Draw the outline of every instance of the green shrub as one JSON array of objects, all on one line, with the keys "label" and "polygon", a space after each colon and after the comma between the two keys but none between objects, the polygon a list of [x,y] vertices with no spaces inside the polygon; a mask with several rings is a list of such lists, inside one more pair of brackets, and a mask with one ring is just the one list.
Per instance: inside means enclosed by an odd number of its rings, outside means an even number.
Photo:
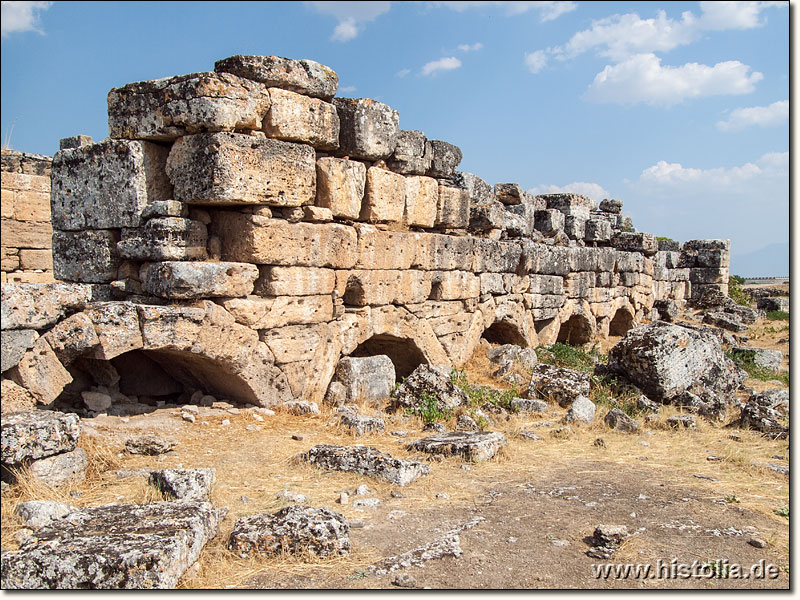
[{"label": "green shrub", "polygon": [[466,393],[469,399],[469,406],[481,406],[486,403],[501,407],[511,412],[511,402],[514,398],[519,396],[519,392],[514,388],[503,391],[484,386],[474,385],[469,383],[466,373],[462,370],[453,369],[451,373],[451,381]]},{"label": "green shrub", "polygon": [[674,241],[672,238],[665,236],[656,236],[657,241]]},{"label": "green shrub", "polygon": [[744,277],[736,275],[731,275],[729,279],[734,281],[741,286],[745,284],[746,280]]},{"label": "green shrub", "polygon": [[738,276],[734,275],[729,277],[729,283],[728,296],[738,304],[749,307],[751,306],[751,300],[747,294],[745,294],[741,286],[744,281],[744,279]]},{"label": "green shrub", "polygon": [[596,361],[603,362],[607,362],[607,356],[599,354],[594,348],[588,352],[580,348],[557,342],[549,346],[540,346],[535,349],[539,361],[547,364],[551,364],[555,366],[579,370],[591,373],[594,369]]},{"label": "green shrub", "polygon": [[777,380],[789,386],[789,373],[774,371],[756,364],[752,355],[727,351],[727,356],[736,364],[747,372],[750,377],[763,381]]},{"label": "green shrub", "polygon": [[779,311],[770,311],[766,313],[767,319],[773,321],[783,320],[788,321],[789,319],[789,312],[783,311],[777,310]]},{"label": "green shrub", "polygon": [[438,407],[438,397],[435,393],[431,394],[424,392],[420,395],[421,405],[416,409],[407,409],[407,414],[417,415],[422,418],[425,423],[432,422],[439,420],[448,420],[452,415],[452,411],[448,409],[440,410]]}]

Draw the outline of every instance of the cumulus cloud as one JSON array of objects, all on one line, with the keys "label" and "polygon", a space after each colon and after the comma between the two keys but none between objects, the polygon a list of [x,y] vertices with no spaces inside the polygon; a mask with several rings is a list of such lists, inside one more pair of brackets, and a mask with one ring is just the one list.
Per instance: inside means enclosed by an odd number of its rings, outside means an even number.
[{"label": "cumulus cloud", "polygon": [[362,31],[364,24],[370,22],[390,9],[391,1],[310,1],[305,4],[319,13],[334,16],[339,20],[330,40],[344,42],[354,39]]},{"label": "cumulus cloud", "polygon": [[535,74],[544,69],[548,62],[548,56],[546,52],[541,50],[531,53],[526,53],[524,56],[524,62],[530,72]]},{"label": "cumulus cloud", "polygon": [[750,67],[738,61],[724,61],[711,66],[695,63],[688,63],[679,67],[662,66],[661,59],[653,54],[642,54],[633,56],[617,65],[607,66],[597,75],[585,94],[587,100],[599,103],[637,104],[642,103],[659,106],[670,106],[691,98],[715,95],[751,93],[755,88],[755,84],[764,77],[760,72],[750,72]]},{"label": "cumulus cloud", "polygon": [[477,51],[483,48],[483,44],[481,42],[477,42],[471,45],[467,44],[462,44],[458,46],[458,49],[464,52]]},{"label": "cumulus cloud", "polygon": [[4,38],[11,33],[30,31],[34,31],[42,34],[43,32],[39,29],[38,24],[40,13],[48,9],[53,3],[49,1],[7,1],[3,0],[0,10],[0,33]]},{"label": "cumulus cloud", "polygon": [[411,69],[405,68],[403,69],[402,69],[396,73],[396,76],[400,78],[406,77],[407,75],[411,73]]},{"label": "cumulus cloud", "polygon": [[461,61],[455,57],[443,57],[443,58],[433,61],[428,62],[422,67],[421,74],[425,76],[430,76],[435,75],[441,72],[453,70],[462,66]]},{"label": "cumulus cloud", "polygon": [[528,192],[535,195],[561,193],[572,193],[586,196],[598,202],[606,198],[612,197],[610,193],[600,185],[596,183],[582,182],[573,182],[563,186],[552,185],[542,185],[529,189]]},{"label": "cumulus cloud", "polygon": [[734,1],[700,1],[702,15],[700,24],[705,30],[749,29],[762,26],[766,23],[761,17],[761,12],[765,9],[771,7],[788,7],[788,3],[784,2]]},{"label": "cumulus cloud", "polygon": [[[735,192],[741,192],[743,187],[767,178],[788,177],[789,167],[789,152],[774,152],[765,154],[755,161],[728,168],[698,169],[684,166],[679,163],[669,163],[663,160],[644,170],[639,177],[639,182],[656,186],[660,188],[685,188],[690,186],[696,189]],[[786,191],[788,195],[788,179],[786,179]]]},{"label": "cumulus cloud", "polygon": [[767,106],[760,106],[740,108],[734,109],[730,114],[727,120],[717,122],[716,127],[722,132],[737,131],[752,126],[768,127],[781,125],[789,119],[789,100],[784,100],[775,102]]},{"label": "cumulus cloud", "polygon": [[457,12],[461,12],[471,9],[486,7],[496,7],[502,9],[506,16],[512,16],[525,13],[532,10],[538,12],[540,21],[545,22],[553,20],[564,14],[575,10],[577,6],[575,2],[569,1],[439,1],[427,3],[431,6],[441,6],[449,8]]}]

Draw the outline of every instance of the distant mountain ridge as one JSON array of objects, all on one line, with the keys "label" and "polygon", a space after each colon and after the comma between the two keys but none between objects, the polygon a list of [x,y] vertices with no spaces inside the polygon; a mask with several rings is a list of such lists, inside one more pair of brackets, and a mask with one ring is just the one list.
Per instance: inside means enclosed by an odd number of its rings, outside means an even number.
[{"label": "distant mountain ridge", "polygon": [[732,253],[731,260],[730,273],[745,277],[783,277],[789,275],[790,243],[785,243],[771,244],[753,252],[739,255]]}]

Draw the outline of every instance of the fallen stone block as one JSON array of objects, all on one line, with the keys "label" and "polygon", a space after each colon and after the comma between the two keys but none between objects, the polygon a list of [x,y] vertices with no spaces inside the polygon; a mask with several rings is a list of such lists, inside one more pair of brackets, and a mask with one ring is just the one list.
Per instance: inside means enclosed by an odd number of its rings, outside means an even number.
[{"label": "fallen stone block", "polygon": [[588,396],[590,387],[590,378],[588,374],[576,370],[557,367],[548,364],[540,363],[534,366],[532,376],[528,390],[528,397],[548,400],[558,403],[561,407],[566,408],[577,398],[583,396]]},{"label": "fallen stone block", "polygon": [[398,173],[406,175],[425,175],[430,168],[433,152],[431,145],[422,131],[415,131],[399,130],[397,136],[397,143],[393,154],[388,163],[389,168]]},{"label": "fallen stone block", "polygon": [[737,345],[732,347],[731,351],[734,355],[742,357],[752,362],[759,367],[776,371],[780,370],[782,366],[784,357],[783,352],[776,350],[763,349]]},{"label": "fallen stone block", "polygon": [[437,410],[444,412],[468,404],[468,398],[465,392],[453,383],[451,375],[452,370],[450,367],[429,365],[423,364],[416,368],[392,393],[392,405],[395,410],[402,409],[409,409],[417,411],[424,406],[426,398],[430,400],[435,400]]},{"label": "fallen stone block", "polygon": [[81,483],[85,478],[85,473],[88,462],[85,451],[81,448],[77,448],[71,451],[32,461],[29,466],[31,475],[40,481],[51,487],[56,487],[70,483]]},{"label": "fallen stone block", "polygon": [[623,202],[619,200],[615,199],[605,199],[600,202],[599,206],[599,210],[605,212],[613,214],[620,214],[623,206]]},{"label": "fallen stone block", "polygon": [[365,357],[344,357],[337,364],[333,379],[344,387],[343,393],[345,403],[357,403],[362,402],[372,405],[389,400],[395,385],[396,377],[394,365],[389,357],[384,355]]},{"label": "fallen stone block", "polygon": [[565,221],[564,213],[554,209],[548,209],[546,210],[539,210],[535,211],[534,222],[534,228],[547,237],[553,237],[559,232],[563,232]]},{"label": "fallen stone block", "polygon": [[731,331],[738,333],[746,333],[748,329],[748,325],[744,324],[733,314],[722,311],[709,311],[704,314],[703,322]]},{"label": "fallen stone block", "polygon": [[221,514],[209,503],[189,502],[160,502],[144,505],[113,504],[77,510],[36,531],[22,543],[18,551],[2,552],[2,588],[7,589],[168,589],[176,587],[181,576],[196,560],[205,544],[216,535]]},{"label": "fallen stone block", "polygon": [[92,304],[85,312],[94,325],[99,344],[95,349],[91,358],[108,361],[117,356],[143,347],[143,339],[140,327],[138,311],[136,305],[128,302],[98,302]]},{"label": "fallen stone block", "polygon": [[39,338],[31,349],[24,354],[17,365],[7,372],[8,376],[16,383],[27,390],[40,404],[49,405],[59,396],[64,387],[72,381],[72,377],[60,361],[45,338]]},{"label": "fallen stone block", "polygon": [[153,456],[165,454],[175,448],[176,442],[154,435],[143,435],[126,440],[125,445],[125,449],[128,453],[140,455]]},{"label": "fallen stone block", "polygon": [[216,297],[242,297],[252,293],[259,271],[255,265],[245,263],[223,262],[192,262],[166,261],[146,265],[141,271],[142,289],[155,296],[172,299],[190,299]]},{"label": "fallen stone block", "polygon": [[385,424],[383,419],[360,414],[350,410],[340,411],[340,422],[345,426],[353,430],[357,436],[361,436],[375,432],[383,432],[385,429]]},{"label": "fallen stone block", "polygon": [[[60,361],[65,365],[81,355],[91,353],[99,346],[100,342],[91,319],[85,313],[81,312],[73,315],[61,321],[43,336],[47,341]],[[7,337],[5,332],[3,338]]]},{"label": "fallen stone block", "polygon": [[606,242],[610,241],[612,234],[612,228],[610,222],[604,219],[593,219],[591,218],[585,222],[585,236],[584,238],[586,242]]},{"label": "fallen stone block", "polygon": [[753,429],[776,439],[783,439],[788,437],[789,433],[788,413],[789,409],[789,390],[769,390],[768,391],[752,394],[743,408],[738,422],[739,427]]},{"label": "fallen stone block", "polygon": [[639,423],[621,410],[617,408],[612,408],[606,415],[604,419],[605,424],[610,428],[625,433],[636,433],[639,429]]},{"label": "fallen stone block", "polygon": [[298,554],[302,555],[306,553],[319,557],[346,556],[350,551],[349,526],[343,515],[327,509],[298,505],[285,507],[273,514],[265,513],[252,515],[240,518],[235,523],[228,542],[228,549],[242,557],[247,557],[253,555]]},{"label": "fallen stone block", "polygon": [[21,329],[4,331],[0,340],[0,371],[4,372],[17,365],[28,350],[33,347],[38,335],[33,329]]},{"label": "fallen stone block", "polygon": [[72,231],[54,231],[52,236],[53,246],[53,275],[59,280],[86,283],[106,283],[117,279],[117,275],[121,262],[117,246],[119,235],[117,231],[103,230]]},{"label": "fallen stone block", "polygon": [[679,314],[679,310],[677,305],[673,299],[663,299],[661,300],[657,300],[654,304],[654,308],[658,311],[659,319],[668,322],[674,322],[677,318]]},{"label": "fallen stone block", "polygon": [[549,409],[547,403],[540,400],[533,399],[513,398],[511,401],[510,406],[511,410],[515,412],[527,413],[532,412],[540,413],[547,412]]},{"label": "fallen stone block", "polygon": [[763,297],[757,299],[757,307],[759,310],[763,310],[767,312],[775,311],[790,312],[790,303],[788,297]]},{"label": "fallen stone block", "polygon": [[471,432],[458,431],[441,433],[417,440],[408,445],[408,449],[433,454],[439,454],[447,456],[459,456],[468,461],[478,462],[490,459],[506,444],[506,438],[502,433],[492,432]]},{"label": "fallen stone block", "polygon": [[571,423],[580,422],[586,424],[590,424],[594,419],[596,412],[596,407],[594,403],[585,396],[579,395],[571,404],[564,418],[564,423]]},{"label": "fallen stone block", "polygon": [[226,72],[264,84],[268,87],[276,87],[313,97],[329,100],[335,95],[338,87],[338,75],[329,67],[308,59],[297,60],[274,56],[250,56],[236,55],[215,62],[215,72],[221,73]]},{"label": "fallen stone block", "polygon": [[497,183],[494,187],[494,194],[498,201],[507,206],[518,205],[522,203],[525,196],[525,192],[519,184],[515,183]]},{"label": "fallen stone block", "polygon": [[3,284],[0,293],[0,317],[3,331],[19,329],[45,329],[53,326],[67,314],[83,309],[92,298],[91,287],[87,285],[60,283],[18,284]]},{"label": "fallen stone block", "polygon": [[365,193],[366,177],[367,170],[363,163],[349,160],[330,157],[318,158],[316,165],[317,184],[316,205],[330,209],[333,217],[355,220],[359,218]]},{"label": "fallen stone block", "polygon": [[74,511],[78,510],[76,507],[59,502],[51,501],[30,501],[17,504],[14,512],[21,518],[27,527],[37,529],[49,525]]},{"label": "fallen stone block", "polygon": [[669,417],[666,422],[669,426],[675,429],[689,429],[696,428],[696,417],[692,415],[680,415],[678,416]]},{"label": "fallen stone block", "polygon": [[81,433],[80,418],[75,414],[41,410],[32,411],[3,415],[0,421],[2,429],[2,463],[13,466],[74,450]]},{"label": "fallen stone block", "polygon": [[351,447],[322,444],[313,447],[307,452],[301,455],[300,458],[318,467],[337,471],[352,472],[380,479],[399,486],[409,485],[421,477],[430,473],[430,467],[418,462],[394,458],[374,448],[360,445]]},{"label": "fallen stone block", "polygon": [[270,95],[264,87],[253,82],[227,73],[195,73],[175,77],[132,83],[111,90],[108,95],[109,130],[111,138],[140,139],[171,142],[179,137],[194,133],[261,129],[264,116],[270,108]]},{"label": "fallen stone block", "polygon": [[316,159],[314,149],[307,145],[233,133],[194,134],[180,138],[173,145],[166,163],[166,171],[174,187],[174,199],[191,204],[222,206],[249,204],[283,207],[294,207],[313,203],[316,190]]},{"label": "fallen stone block", "polygon": [[290,413],[295,415],[314,414],[321,414],[318,406],[315,402],[305,401],[288,401],[283,404],[283,407]]},{"label": "fallen stone block", "polygon": [[439,140],[430,140],[432,155],[431,165],[426,175],[437,178],[449,178],[453,176],[459,163],[461,162],[463,156],[461,150],[456,146],[447,142]]},{"label": "fallen stone block", "polygon": [[327,102],[278,88],[269,88],[271,106],[264,120],[264,131],[268,137],[288,141],[306,143],[319,150],[332,150],[339,147],[339,118],[333,105]]},{"label": "fallen stone block", "polygon": [[343,98],[334,98],[333,103],[337,110],[340,121],[339,146],[341,154],[353,158],[367,160],[387,159],[392,155],[397,145],[399,115],[396,111],[384,104],[368,98],[357,99]]},{"label": "fallen stone block", "polygon": [[207,501],[216,480],[216,469],[210,468],[198,468],[196,469],[175,469],[151,470],[149,477],[149,483],[161,491],[164,495],[178,500],[201,501]]}]

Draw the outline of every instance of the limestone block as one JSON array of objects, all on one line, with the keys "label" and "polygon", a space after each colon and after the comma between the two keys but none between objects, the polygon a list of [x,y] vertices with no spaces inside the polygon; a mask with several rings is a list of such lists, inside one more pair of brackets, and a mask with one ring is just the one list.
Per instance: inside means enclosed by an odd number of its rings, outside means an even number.
[{"label": "limestone block", "polygon": [[19,330],[4,330],[0,339],[0,371],[4,372],[17,365],[28,350],[33,347],[37,337],[36,331],[29,329],[21,329]]},{"label": "limestone block", "polygon": [[55,231],[52,236],[53,248],[53,265],[54,277],[60,280],[87,283],[100,283],[109,282],[117,279],[117,272],[121,262],[117,249],[119,235],[116,231],[108,230],[86,230],[84,231]]},{"label": "limestone block", "polygon": [[4,284],[0,293],[0,313],[3,330],[18,329],[43,329],[53,326],[67,313],[82,310],[92,298],[91,286],[62,283],[42,284]]},{"label": "limestone block", "polygon": [[323,339],[322,325],[294,325],[259,331],[260,340],[267,345],[274,356],[277,364],[287,363],[310,360],[314,357],[317,347]]},{"label": "limestone block", "polygon": [[270,107],[270,95],[264,87],[253,82],[227,73],[195,73],[175,77],[132,83],[111,90],[108,95],[109,130],[111,138],[142,139],[158,141],[172,141],[181,136],[204,132],[210,132],[261,129],[263,119]]},{"label": "limestone block", "polygon": [[352,158],[368,160],[386,159],[392,155],[397,144],[399,115],[396,111],[384,104],[368,98],[357,99],[343,98],[334,98],[333,103],[337,110],[340,121],[339,145],[341,153]]},{"label": "limestone block", "polygon": [[481,292],[480,277],[471,272],[461,271],[444,271],[431,273],[431,280],[432,286],[430,294],[430,298],[434,300],[456,300],[479,297]]},{"label": "limestone block", "polygon": [[461,150],[456,146],[447,142],[439,140],[431,140],[430,143],[432,151],[432,159],[430,168],[427,175],[438,178],[448,178],[454,175],[455,171],[463,156]]},{"label": "limestone block", "polygon": [[383,355],[365,357],[343,357],[336,366],[333,381],[341,384],[344,388],[344,401],[349,404],[362,402],[373,404],[388,401],[396,379],[395,369],[390,357]]},{"label": "limestone block", "polygon": [[570,271],[570,254],[574,249],[557,246],[551,246],[539,243],[525,243],[523,247],[521,262],[527,271],[531,273],[546,275],[567,275]]},{"label": "limestone block", "polygon": [[527,307],[534,309],[551,308],[559,308],[563,306],[566,300],[566,294],[525,294],[524,296]]},{"label": "limestone block", "polygon": [[142,218],[147,219],[158,217],[188,217],[189,213],[189,207],[184,203],[173,200],[167,200],[165,201],[158,201],[150,203],[146,206],[142,212]]},{"label": "limestone block", "polygon": [[0,271],[5,272],[17,270],[20,265],[19,249],[15,248],[8,248],[3,245],[0,249]]},{"label": "limestone block", "polygon": [[428,270],[454,270],[471,271],[475,262],[474,255],[475,244],[477,240],[468,236],[459,237],[448,235],[425,233],[418,236],[418,243],[411,267],[415,269]]},{"label": "limestone block", "polygon": [[2,421],[2,462],[7,465],[18,465],[23,463],[74,450],[81,433],[80,418],[74,413],[64,413],[53,411],[31,410],[12,414],[4,414]]},{"label": "limestone block", "polygon": [[85,313],[93,323],[99,344],[91,357],[103,360],[109,360],[126,352],[138,349],[143,347],[143,339],[140,327],[139,316],[135,305],[127,302],[96,302],[86,309]]},{"label": "limestone block", "polygon": [[625,250],[631,252],[640,252],[648,256],[654,255],[658,250],[658,243],[656,239],[652,234],[637,232],[631,232],[619,231],[614,233],[611,242],[614,247],[620,250]]},{"label": "limestone block", "polygon": [[576,194],[547,194],[540,196],[546,200],[548,209],[555,209],[560,211],[566,216],[575,216],[584,219],[588,219],[592,208],[592,201],[588,197]]},{"label": "limestone block", "polygon": [[338,148],[339,141],[339,117],[333,105],[327,102],[290,91],[277,88],[269,88],[271,106],[266,116],[263,129],[267,136],[276,139],[306,143],[320,150],[332,150]]},{"label": "limestone block", "polygon": [[565,216],[561,211],[554,209],[549,209],[545,210],[539,210],[535,212],[535,229],[548,237],[553,237],[558,231],[563,231],[565,222]]},{"label": "limestone block", "polygon": [[465,228],[469,225],[470,209],[470,200],[468,192],[464,189],[446,185],[440,182],[438,188],[438,200],[436,213],[435,226],[442,228]]},{"label": "limestone block", "polygon": [[406,195],[406,178],[402,175],[377,167],[372,167],[367,170],[365,196],[360,217],[362,221],[377,222],[401,222],[405,211]]},{"label": "limestone block", "polygon": [[300,296],[332,294],[336,280],[335,270],[309,267],[260,266],[259,271],[260,275],[255,284],[254,293],[261,296]]},{"label": "limestone block", "polygon": [[152,295],[173,299],[193,299],[197,298],[245,296],[253,292],[254,283],[259,275],[258,268],[253,264],[228,262],[190,262],[166,261],[146,264],[140,273],[143,289]]},{"label": "limestone block", "polygon": [[471,200],[470,207],[470,215],[468,228],[470,232],[477,233],[489,232],[506,228],[506,211],[501,203],[493,200],[485,204],[475,204],[474,200]]},{"label": "limestone block", "polygon": [[355,267],[367,269],[411,269],[416,255],[416,251],[422,236],[427,239],[427,234],[422,234],[382,231],[371,225],[357,224],[355,228],[358,234],[358,259]]},{"label": "limestone block", "polygon": [[59,149],[70,149],[92,144],[94,142],[91,136],[83,135],[79,134],[74,136],[59,139]]},{"label": "limestone block", "polygon": [[605,219],[590,218],[585,225],[585,241],[590,242],[610,242],[612,231],[611,223]]},{"label": "limestone block", "polygon": [[399,304],[418,303],[423,302],[431,296],[431,283],[425,272],[413,270],[354,270],[349,272],[344,297],[344,304],[354,306],[377,306],[391,304]]},{"label": "limestone block", "polygon": [[605,199],[600,202],[599,208],[600,210],[608,213],[617,214],[621,213],[622,208],[623,204],[622,201],[615,199]]},{"label": "limestone block", "polygon": [[531,202],[525,201],[515,205],[506,205],[506,232],[509,238],[531,237],[535,229],[535,219],[537,210]]},{"label": "limestone block", "polygon": [[51,250],[25,249],[19,250],[19,268],[25,270],[45,270],[52,271],[53,267],[53,258]]},{"label": "limestone block", "polygon": [[421,319],[429,319],[441,317],[450,317],[463,312],[474,312],[475,306],[468,306],[469,303],[464,301],[429,301],[417,304],[410,304],[405,306],[408,310]]},{"label": "limestone block", "polygon": [[613,278],[613,274],[610,272],[597,272],[595,275],[595,286],[598,287],[610,288],[612,286]]},{"label": "limestone block", "polygon": [[614,270],[618,272],[640,272],[644,271],[644,256],[638,252],[620,251],[616,251],[615,268]]},{"label": "limestone block", "polygon": [[407,176],[405,180],[406,195],[405,200],[405,216],[407,225],[428,228],[432,228],[436,221],[439,193],[437,181],[433,178],[421,176]]},{"label": "limestone block", "polygon": [[487,182],[473,173],[465,172],[456,172],[449,178],[455,186],[465,189],[469,194],[471,205],[479,205],[497,202],[493,189]]},{"label": "limestone block", "polygon": [[497,199],[498,200],[505,205],[518,205],[522,203],[525,193],[521,186],[516,183],[497,183],[494,187],[494,193]]},{"label": "limestone block", "polygon": [[207,258],[206,248],[208,237],[206,225],[199,221],[175,217],[159,217],[149,219],[142,228],[133,229],[123,228],[120,241],[117,247],[120,256],[125,259],[140,261],[177,260],[184,260],[203,259]]},{"label": "limestone block", "polygon": [[12,190],[16,192],[32,192],[42,194],[47,194],[50,190],[48,176],[40,174],[31,174],[19,172],[9,172],[4,170],[0,175],[0,182],[4,190]]},{"label": "limestone block", "polygon": [[49,405],[57,398],[65,386],[72,381],[72,377],[64,367],[45,338],[39,338],[34,344],[33,348],[24,354],[17,365],[7,372],[8,376],[16,383],[27,390],[40,404]]},{"label": "limestone block", "polygon": [[61,362],[67,364],[80,355],[92,352],[100,343],[92,321],[85,313],[79,312],[61,321],[43,336],[47,341]]},{"label": "limestone block", "polygon": [[577,216],[570,215],[565,218],[565,232],[569,239],[578,240],[584,240],[587,220]]},{"label": "limestone block", "polygon": [[380,451],[376,448],[361,445],[350,447],[321,444],[313,447],[301,456],[303,460],[322,468],[339,471],[356,473],[380,479],[399,486],[405,486],[430,473],[430,467],[419,462],[393,458],[387,453]]},{"label": "limestone block", "polygon": [[332,211],[328,208],[313,206],[304,206],[303,209],[304,214],[303,221],[324,223],[333,221],[333,216]]},{"label": "limestone block", "polygon": [[215,72],[226,72],[264,84],[268,87],[277,87],[313,97],[329,100],[335,95],[338,87],[338,75],[330,68],[314,61],[305,59],[297,60],[274,56],[248,56],[236,55],[231,57],[217,61],[215,65]]},{"label": "limestone block", "polygon": [[52,244],[52,227],[49,223],[27,222],[8,219],[3,219],[0,222],[0,236],[4,247],[23,248],[42,249],[51,248]]},{"label": "limestone block", "polygon": [[474,249],[473,254],[475,260],[469,270],[476,272],[518,272],[520,265],[523,250],[520,244],[479,238],[473,238]]},{"label": "limestone block", "polygon": [[215,222],[217,234],[221,240],[223,260],[284,266],[304,266],[346,269],[355,266],[357,251],[357,235],[355,229],[338,224],[289,223],[281,219],[270,219],[254,215],[247,215],[236,212],[226,211],[217,213]]},{"label": "limestone block", "polygon": [[718,268],[694,268],[690,270],[689,279],[692,283],[705,284],[718,284],[727,282],[728,278],[728,269]]},{"label": "limestone block", "polygon": [[49,177],[29,176],[30,177],[38,177],[47,183],[47,191],[18,191],[14,193],[14,219],[22,221],[49,222],[51,213],[50,200]]},{"label": "limestone block", "polygon": [[482,273],[480,276],[480,290],[482,295],[487,294],[500,295],[505,293],[505,290],[503,282],[503,273]]},{"label": "limestone block", "polygon": [[468,331],[472,322],[473,314],[461,313],[455,315],[438,317],[430,319],[429,323],[437,336],[444,336]]},{"label": "limestone block", "polygon": [[366,177],[366,167],[360,162],[330,157],[324,157],[317,160],[316,166],[317,184],[316,205],[322,207],[329,208],[334,217],[349,219],[358,219],[361,211],[365,191]]},{"label": "limestone block", "polygon": [[561,295],[563,292],[563,284],[564,280],[561,276],[543,275],[532,275],[530,278],[530,293],[537,294]]},{"label": "limestone block", "polygon": [[165,171],[168,149],[150,142],[108,139],[99,143],[57,152],[53,158],[51,196],[52,222],[56,229],[67,231],[90,229],[109,229],[140,226],[142,211],[149,202],[168,200],[172,198],[172,187]]},{"label": "limestone block", "polygon": [[81,483],[85,478],[85,473],[88,462],[85,450],[81,447],[74,450],[34,461],[30,465],[30,470],[33,477],[51,487],[56,487],[70,483]]},{"label": "limestone block", "polygon": [[394,171],[406,175],[423,175],[429,170],[433,155],[432,147],[422,131],[398,130],[397,143],[393,154],[388,163],[389,168]]},{"label": "limestone block", "polygon": [[312,203],[316,189],[315,152],[310,146],[234,133],[215,133],[186,136],[176,141],[169,154],[166,167],[167,173],[175,188],[174,193],[175,199],[191,204],[212,205],[231,205],[248,204],[278,206],[299,206]]}]

